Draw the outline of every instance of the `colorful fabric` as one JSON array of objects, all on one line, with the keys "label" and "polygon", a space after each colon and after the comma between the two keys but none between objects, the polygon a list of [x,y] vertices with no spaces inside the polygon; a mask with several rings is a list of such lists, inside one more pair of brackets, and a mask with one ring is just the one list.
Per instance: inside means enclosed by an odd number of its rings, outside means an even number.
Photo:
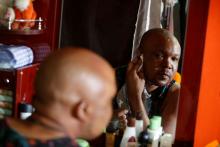
[{"label": "colorful fabric", "polygon": [[78,147],[78,146],[75,140],[71,140],[71,139],[67,137],[55,139],[49,140],[44,141],[36,139],[26,138],[22,136],[18,133],[12,129],[7,125],[6,121],[0,121],[0,147]]}]

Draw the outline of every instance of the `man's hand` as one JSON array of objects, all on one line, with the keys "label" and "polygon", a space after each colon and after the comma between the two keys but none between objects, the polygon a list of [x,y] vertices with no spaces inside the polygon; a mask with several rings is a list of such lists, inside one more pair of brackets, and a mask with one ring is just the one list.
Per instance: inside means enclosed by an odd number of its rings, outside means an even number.
[{"label": "man's hand", "polygon": [[147,127],[149,124],[149,119],[146,112],[144,104],[143,105],[142,94],[144,89],[145,83],[142,67],[142,64],[143,62],[141,57],[137,57],[137,58],[130,62],[128,66],[127,74],[126,79],[127,89],[129,105],[130,105],[132,113],[136,115],[136,114],[141,112],[143,114],[142,116],[144,123],[144,127]]},{"label": "man's hand", "polygon": [[142,94],[144,89],[145,81],[143,75],[142,68],[141,70],[142,64],[142,60],[140,56],[139,56],[129,63],[127,71],[126,80],[127,88],[129,103],[132,106],[140,104],[141,101],[142,103]]},{"label": "man's hand", "polygon": [[119,120],[120,127],[126,127],[127,123],[127,116],[126,116],[128,112],[128,110],[126,109],[122,109],[124,108],[116,110],[115,110],[113,114],[113,116],[114,114],[113,119],[115,118]]}]

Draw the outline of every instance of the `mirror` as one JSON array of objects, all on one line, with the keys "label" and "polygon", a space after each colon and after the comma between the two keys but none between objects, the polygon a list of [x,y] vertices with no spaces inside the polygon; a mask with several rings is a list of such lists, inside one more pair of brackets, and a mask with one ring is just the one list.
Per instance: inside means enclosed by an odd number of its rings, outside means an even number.
[{"label": "mirror", "polygon": [[[81,46],[89,48],[101,55],[109,61],[115,68],[120,67],[127,64],[131,59],[132,54],[135,42],[134,34],[139,34],[139,41],[142,34],[137,30],[137,26],[139,13],[139,9],[144,2],[148,4],[148,9],[144,9],[148,16],[146,17],[155,18],[151,20],[147,19],[146,23],[148,23],[148,29],[156,27],[160,27],[160,25],[174,33],[174,34],[180,43],[182,50],[181,49],[182,54],[181,58],[179,62],[179,66],[178,70],[181,74],[182,65],[182,61],[184,46],[184,38],[185,34],[186,22],[187,2],[184,0],[175,1],[175,4],[170,5],[167,0],[162,1],[160,0],[150,0],[146,1],[142,0],[126,1],[120,1],[116,0],[110,1],[101,1],[97,0],[77,2],[68,0],[63,2],[63,7],[62,22],[60,44],[61,47],[74,45],[75,46]],[[172,14],[174,14],[172,18]]]}]

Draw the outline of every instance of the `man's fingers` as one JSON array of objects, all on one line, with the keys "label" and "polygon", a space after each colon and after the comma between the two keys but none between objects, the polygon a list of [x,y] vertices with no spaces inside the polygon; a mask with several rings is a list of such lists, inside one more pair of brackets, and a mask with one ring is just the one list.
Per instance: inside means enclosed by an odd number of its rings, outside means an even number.
[{"label": "man's fingers", "polygon": [[127,118],[127,116],[126,115],[122,115],[118,118],[121,120],[126,120]]},{"label": "man's fingers", "polygon": [[142,65],[142,60],[140,56],[137,57],[132,61],[128,64],[128,68],[127,70],[128,74],[130,72],[137,72],[139,69],[140,71],[140,69]]},{"label": "man's fingers", "polygon": [[139,57],[137,62],[136,63],[135,65],[134,63],[134,67],[136,71],[139,71],[142,65],[142,59]]},{"label": "man's fingers", "polygon": [[142,68],[138,73],[138,76],[141,78],[139,79],[144,79],[144,75],[143,70]]},{"label": "man's fingers", "polygon": [[124,125],[122,126],[126,126],[127,122],[127,118],[126,115],[124,115],[119,118],[119,123],[122,124]]},{"label": "man's fingers", "polygon": [[128,110],[126,109],[122,109],[118,111],[118,117],[120,117],[124,115],[125,115],[125,117],[128,112]]},{"label": "man's fingers", "polygon": [[138,60],[138,57],[136,57],[136,58],[129,62],[127,70],[128,72],[132,70],[134,66],[134,64],[136,64]]}]

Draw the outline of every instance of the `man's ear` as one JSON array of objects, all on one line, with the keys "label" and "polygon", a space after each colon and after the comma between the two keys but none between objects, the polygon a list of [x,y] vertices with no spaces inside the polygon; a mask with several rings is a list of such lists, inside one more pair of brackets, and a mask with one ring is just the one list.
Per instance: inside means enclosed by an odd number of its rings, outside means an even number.
[{"label": "man's ear", "polygon": [[81,101],[77,103],[73,109],[72,112],[73,117],[83,122],[89,121],[91,113],[92,112],[91,105],[90,106],[87,102],[83,101]]}]

